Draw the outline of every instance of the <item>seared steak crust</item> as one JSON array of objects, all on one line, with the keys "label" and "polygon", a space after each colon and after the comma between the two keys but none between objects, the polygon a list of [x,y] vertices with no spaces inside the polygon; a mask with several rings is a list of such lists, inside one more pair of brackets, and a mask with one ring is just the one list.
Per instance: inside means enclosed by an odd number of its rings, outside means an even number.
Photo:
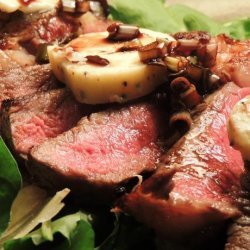
[{"label": "seared steak crust", "polygon": [[227,242],[225,246],[225,250],[245,250],[249,249],[250,243],[250,236],[249,238],[250,232],[250,217],[248,216],[242,216],[233,223],[230,227],[228,231],[228,238]]},{"label": "seared steak crust", "polygon": [[3,136],[16,154],[20,154],[25,157],[28,154],[32,147],[39,145],[47,139],[55,137],[73,127],[79,121],[81,117],[89,114],[94,108],[87,105],[83,105],[77,102],[69,91],[65,89],[58,89],[45,92],[41,92],[31,96],[20,97],[12,101],[5,101],[3,106],[2,125],[2,134]]},{"label": "seared steak crust", "polygon": [[160,237],[176,239],[180,240],[192,234],[216,223],[223,222],[227,219],[240,215],[240,211],[236,205],[236,199],[235,195],[240,191],[240,176],[243,172],[243,163],[240,154],[229,145],[229,141],[227,136],[226,121],[232,108],[237,101],[246,95],[250,93],[250,90],[240,90],[235,84],[231,83],[225,86],[212,97],[208,102],[208,107],[196,121],[193,127],[162,159],[163,166],[151,177],[142,184],[136,191],[126,195],[121,199],[118,205],[122,210],[134,216],[138,219],[154,229]]},{"label": "seared steak crust", "polygon": [[51,89],[58,88],[58,83],[52,73],[51,69],[49,65],[34,65],[36,66],[22,67],[17,67],[6,71],[4,70],[0,71],[0,108],[3,100],[9,99],[13,99],[15,98],[34,94],[40,91],[45,91]]}]

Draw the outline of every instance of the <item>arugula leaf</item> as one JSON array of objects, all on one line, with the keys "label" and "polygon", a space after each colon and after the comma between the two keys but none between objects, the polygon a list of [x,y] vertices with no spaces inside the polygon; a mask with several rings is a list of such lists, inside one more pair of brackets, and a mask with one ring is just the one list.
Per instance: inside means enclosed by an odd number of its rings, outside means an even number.
[{"label": "arugula leaf", "polygon": [[34,232],[30,234],[31,237],[35,245],[38,245],[48,240],[50,240],[46,237],[45,237],[47,233],[49,228],[53,234],[58,233],[59,233],[65,237],[69,242],[69,244],[72,244],[71,236],[73,232],[77,225],[78,221],[83,221],[90,225],[88,215],[81,212],[77,212],[77,213],[63,217],[53,222],[45,228],[42,227]]},{"label": "arugula leaf", "polygon": [[238,39],[249,39],[250,37],[250,18],[244,18],[246,19],[233,20],[235,21],[228,22],[224,24],[224,26],[228,31],[227,33],[231,36]]},{"label": "arugula leaf", "polygon": [[166,6],[165,1],[159,0],[125,0],[110,0],[109,5],[111,16],[114,20],[118,20],[125,23],[138,25],[138,26],[162,32],[173,33],[184,31],[189,31],[198,30],[207,31],[213,35],[216,35],[220,33],[225,33],[236,39],[245,39],[250,38],[250,18],[241,19],[230,22],[224,24],[216,21],[204,14],[184,5],[178,4]]},{"label": "arugula leaf", "polygon": [[153,233],[152,231],[133,219],[132,217],[123,215],[118,216],[116,218],[114,229],[110,236],[98,247],[94,250],[125,250],[138,249],[151,250],[156,248],[154,244],[152,235]]},{"label": "arugula leaf", "polygon": [[[59,250],[77,250],[81,249],[88,250],[94,250],[94,232],[90,223],[87,215],[81,212],[69,215],[56,220],[57,221],[43,223],[41,227],[35,231],[20,239],[14,240],[9,241],[4,244],[4,250],[24,250],[43,249],[50,250],[48,249]],[[56,235],[62,236],[56,244],[54,244]]]},{"label": "arugula leaf", "polygon": [[210,31],[213,35],[223,31],[223,26],[209,17],[200,12],[186,6],[177,4],[176,5],[164,6],[164,1],[156,0],[139,0],[135,1],[131,0],[123,1],[125,0],[110,0],[109,5],[112,18],[126,23],[135,24],[147,28],[163,32],[168,32],[173,33],[181,31],[200,30]]},{"label": "arugula leaf", "polygon": [[81,249],[86,250],[94,250],[94,232],[91,226],[86,222],[82,220],[78,222],[76,227],[74,231],[72,233],[71,240],[71,244],[68,244],[68,242],[65,242],[63,248],[61,247],[55,250],[69,250],[67,249],[73,250],[77,250]]},{"label": "arugula leaf", "polygon": [[0,235],[3,233],[8,225],[9,220],[10,216],[10,211],[11,205],[21,187],[22,183],[22,178],[16,163],[14,159],[6,146],[3,141],[1,137],[0,138],[0,205]]},{"label": "arugula leaf", "polygon": [[162,1],[158,0],[126,0],[127,1],[121,0],[109,0],[109,6],[111,17],[115,20],[119,20],[125,23],[134,24],[157,31],[172,33],[172,32],[181,31],[181,26],[172,18],[168,18],[170,15],[167,10],[164,6]]},{"label": "arugula leaf", "polygon": [[44,190],[34,186],[27,186],[22,189],[14,201],[11,210],[11,216],[10,223],[6,231],[2,235],[0,239],[0,245],[6,241],[10,239],[15,239],[20,238],[26,235],[34,229],[38,224],[49,221],[52,218],[64,207],[64,203],[61,202],[69,192],[69,189],[65,189],[59,192],[57,192],[55,196],[51,198],[48,198],[46,193]]},{"label": "arugula leaf", "polygon": [[[181,25],[184,30],[189,31],[198,30],[207,31],[214,35],[215,35],[224,31],[222,25],[211,18],[202,13],[191,8],[187,6],[178,4],[174,4],[176,5],[171,5],[167,7],[169,13],[172,19],[174,19]],[[168,18],[170,17],[165,17]]]}]

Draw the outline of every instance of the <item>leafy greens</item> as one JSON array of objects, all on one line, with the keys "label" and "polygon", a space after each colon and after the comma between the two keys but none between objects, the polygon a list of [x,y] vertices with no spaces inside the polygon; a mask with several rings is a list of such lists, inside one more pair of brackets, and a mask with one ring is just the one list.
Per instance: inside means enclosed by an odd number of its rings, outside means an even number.
[{"label": "leafy greens", "polygon": [[[53,234],[59,232],[67,239],[63,246],[57,249],[80,249],[82,248],[92,250],[94,245],[93,229],[87,221],[87,215],[80,213],[74,215],[62,218],[54,222],[50,222],[50,219],[54,217],[64,206],[62,199],[69,193],[69,189],[64,189],[51,198],[48,197],[45,191],[35,186],[27,186],[22,188],[22,178],[16,162],[3,141],[3,140],[0,136],[0,223],[0,249],[28,249],[34,249],[35,246],[46,241],[53,241]],[[39,223],[43,223],[41,227],[35,231],[31,232]],[[79,238],[83,238],[83,240],[74,241],[73,239]]]},{"label": "leafy greens", "polygon": [[213,35],[224,33],[229,35],[237,39],[245,39],[250,38],[250,19],[248,18],[238,20],[234,20],[230,22],[224,23],[217,22],[206,15],[187,6],[178,4],[174,5],[166,6],[162,0],[136,0],[138,1],[130,0],[109,0],[110,10],[110,15],[112,19],[121,21],[125,23],[132,24],[158,31],[170,33],[174,33],[182,31],[187,31],[200,30],[207,31]]},{"label": "leafy greens", "polygon": [[14,159],[10,153],[8,149],[4,143],[1,137],[0,138],[0,205],[0,235],[4,232],[8,225],[10,217],[10,210],[12,203],[21,187],[22,183],[22,179],[17,165]]},{"label": "leafy greens", "polygon": [[167,32],[174,32],[180,28],[179,24],[174,19],[170,18],[164,18],[170,15],[167,9],[163,7],[163,2],[158,0],[152,0],[148,1],[142,0],[128,0],[124,1],[120,0],[113,0],[109,2],[109,7],[111,15],[113,19],[123,21],[121,22],[132,24],[136,24],[142,27],[147,28],[158,31]]},{"label": "leafy greens", "polygon": [[[62,250],[76,250],[80,249],[89,250],[93,250],[95,242],[95,236],[93,228],[87,214],[80,212],[62,217],[54,221],[50,220],[60,211],[63,206],[62,200],[67,194],[67,190],[62,191],[49,200],[43,190],[35,187],[28,187],[23,189],[19,192],[22,186],[22,179],[17,164],[0,136],[0,245],[0,249],[9,250],[49,249]],[[250,38],[250,18],[247,18],[224,23],[217,22],[211,18],[200,12],[183,5],[175,5],[167,6],[164,0],[109,0],[110,18],[121,21],[125,23],[132,24],[158,31],[172,33],[183,31],[202,30],[207,31],[214,35],[221,33],[225,33],[237,39],[245,39]],[[146,249],[152,249],[151,241],[148,241],[152,232],[134,221],[132,218],[122,216],[116,219],[114,229],[110,236],[98,247],[94,250],[122,250],[138,249],[143,246]],[[23,205],[24,201],[32,206],[28,207]],[[34,228],[41,223],[40,227],[34,231]],[[11,217],[9,213],[12,207]]]},{"label": "leafy greens", "polygon": [[[43,223],[41,227],[31,233],[20,239],[13,240],[7,241],[4,245],[4,250],[31,250],[35,249],[72,250],[78,250],[82,249],[87,250],[94,250],[94,232],[91,225],[88,220],[88,216],[81,212],[65,216],[52,222],[50,221]],[[56,243],[44,245],[49,242],[53,242],[57,234],[63,237],[53,243]]]},{"label": "leafy greens", "polygon": [[114,228],[113,232],[110,235],[100,246],[94,250],[126,250],[139,249],[150,250],[155,249],[155,245],[152,239],[152,231],[136,221],[129,216],[121,215],[116,217]]},{"label": "leafy greens", "polygon": [[26,235],[34,229],[38,225],[41,223],[45,223],[55,216],[64,206],[64,203],[61,201],[66,197],[70,190],[65,189],[56,193],[54,197],[48,198],[46,191],[35,186],[27,186],[22,188],[18,194],[12,205],[10,222],[8,227],[0,239],[0,245],[6,241],[10,239],[15,239],[20,238]]}]

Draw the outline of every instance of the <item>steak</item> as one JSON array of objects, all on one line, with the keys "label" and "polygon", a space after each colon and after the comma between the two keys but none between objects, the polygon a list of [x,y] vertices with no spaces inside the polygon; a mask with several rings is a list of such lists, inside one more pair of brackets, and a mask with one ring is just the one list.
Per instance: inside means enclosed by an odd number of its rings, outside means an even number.
[{"label": "steak", "polygon": [[77,103],[69,91],[65,89],[56,89],[58,90],[53,90],[36,94],[32,96],[27,96],[18,98],[13,101],[5,101],[3,105],[2,126],[2,134],[14,152],[23,156],[26,157],[31,148],[42,143],[48,138],[52,138],[66,131],[76,125],[82,116],[88,115],[94,108],[87,105],[84,105]]},{"label": "steak", "polygon": [[36,66],[23,67],[19,67],[8,70],[4,70],[0,71],[0,107],[1,109],[1,104],[3,100],[9,99],[13,99],[19,97],[27,95],[31,95],[40,91],[44,91],[55,88],[58,88],[58,84],[52,73],[51,69],[49,65],[34,65]]},{"label": "steak", "polygon": [[[22,14],[20,11],[9,15],[9,19],[4,22],[2,26],[0,21],[0,49],[5,50],[17,50],[23,47],[32,54],[36,54],[37,50],[41,44],[63,43],[68,41],[74,37],[75,35],[87,32],[94,32],[106,30],[108,24],[104,19],[101,12],[95,16],[91,11],[95,12],[95,9],[86,9],[86,14],[64,12],[59,10],[53,10],[45,12],[40,12],[28,14]],[[103,14],[107,14],[105,6],[104,1],[100,1],[104,9]]]},{"label": "steak", "polygon": [[249,75],[250,63],[249,48],[250,44],[250,40],[241,41],[233,39],[222,34],[214,38],[218,46],[218,51],[216,59],[216,63],[214,67],[212,67],[212,71],[222,78],[221,79],[227,82],[230,80],[235,82],[238,86],[243,87],[249,87],[250,80]]},{"label": "steak", "polygon": [[143,172],[150,172],[155,170],[158,161],[161,154],[161,149],[156,143],[158,137],[166,127],[164,123],[165,119],[155,107],[149,104],[142,103],[108,110],[103,112],[95,113],[88,117],[81,119],[77,126],[55,138],[46,140],[45,142],[31,150],[29,168],[31,173],[36,176],[38,180],[43,181],[43,185],[56,188],[68,187],[80,195],[85,202],[91,199],[91,203],[104,203],[113,200],[116,194],[115,190],[130,178]]},{"label": "steak", "polygon": [[247,108],[250,103],[250,95],[238,102],[231,113],[230,117],[228,121],[228,128],[229,138],[231,143],[233,147],[241,152],[242,157],[244,161],[245,172],[241,177],[241,183],[243,191],[239,194],[239,203],[241,206],[242,216],[233,222],[230,226],[228,230],[228,238],[225,247],[226,250],[249,249],[250,243],[250,184],[250,150],[249,146],[250,124],[250,112],[248,108]]},{"label": "steak", "polygon": [[236,217],[240,215],[240,211],[237,206],[236,198],[237,194],[240,190],[240,176],[243,172],[243,162],[240,154],[229,145],[226,126],[227,119],[232,108],[237,101],[246,95],[250,93],[250,89],[241,89],[232,83],[229,83],[220,90],[207,99],[208,107],[195,121],[193,126],[189,132],[180,140],[175,145],[162,159],[162,166],[158,169],[154,175],[147,180],[133,192],[122,197],[117,204],[118,209],[130,214],[140,221],[153,228],[159,237],[164,239],[166,238],[181,241],[190,237],[196,233],[205,234],[205,230],[216,225],[223,224],[227,219]]},{"label": "steak", "polygon": [[243,191],[240,194],[238,200],[239,198],[239,203],[241,207],[242,215],[241,217],[236,219],[230,226],[227,233],[228,235],[227,242],[224,249],[228,250],[245,249],[249,249],[250,243],[250,236],[249,238],[250,232],[250,174],[249,169],[250,165],[249,161],[245,161],[245,172],[241,177],[241,183]]},{"label": "steak", "polygon": [[250,217],[245,215],[243,216],[242,216],[233,223],[230,227],[228,231],[228,240],[225,246],[225,250],[232,250],[249,249],[250,243],[250,237],[249,239],[250,231]]},{"label": "steak", "polygon": [[56,41],[61,42],[71,38],[78,27],[78,25],[73,23],[70,19],[60,15],[57,11],[53,10],[48,12],[27,14],[15,13],[11,15],[9,20],[5,22],[5,25],[1,28],[0,43],[0,49],[6,50],[8,49],[13,50],[18,49],[20,45],[26,47],[30,52],[34,53],[40,44],[48,44]]},{"label": "steak", "polygon": [[6,51],[0,50],[0,72],[4,71],[8,71],[14,68],[21,67],[23,67],[35,65],[35,58],[33,55],[29,54],[24,50],[4,50]]}]

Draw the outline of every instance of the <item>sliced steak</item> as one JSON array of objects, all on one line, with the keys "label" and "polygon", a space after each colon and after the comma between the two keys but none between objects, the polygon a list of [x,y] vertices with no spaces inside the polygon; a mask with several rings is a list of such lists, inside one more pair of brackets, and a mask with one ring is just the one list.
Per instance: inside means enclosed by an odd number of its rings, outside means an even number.
[{"label": "sliced steak", "polygon": [[5,50],[17,50],[24,46],[30,53],[35,54],[41,44],[63,43],[71,39],[76,35],[87,32],[94,32],[106,30],[108,24],[102,15],[105,11],[105,4],[102,4],[104,8],[104,12],[96,13],[96,16],[91,13],[92,9],[86,9],[88,12],[82,15],[78,13],[69,13],[58,10],[53,10],[45,12],[40,12],[28,14],[23,14],[19,12],[11,14],[9,19],[4,22],[4,25],[0,26],[0,49]]},{"label": "sliced steak", "polygon": [[216,59],[216,63],[212,70],[218,75],[226,82],[230,80],[234,81],[238,86],[245,87],[249,87],[250,85],[249,68],[250,70],[250,56],[249,52],[250,40],[241,41],[233,39],[224,35],[220,35],[215,38],[216,42],[218,46],[218,51]]},{"label": "sliced steak", "polygon": [[64,89],[58,89],[45,92],[42,92],[32,96],[27,96],[16,99],[13,101],[5,101],[3,105],[2,126],[2,134],[15,153],[20,154],[25,157],[29,152],[32,147],[39,145],[44,142],[48,138],[52,138],[66,131],[76,125],[82,116],[89,115],[94,108],[87,105],[83,105],[76,102],[74,98],[68,90]]},{"label": "sliced steak", "polygon": [[240,190],[240,176],[243,172],[243,162],[240,154],[229,145],[226,126],[227,119],[232,108],[237,101],[246,95],[250,93],[250,89],[241,89],[230,82],[212,96],[207,99],[208,107],[196,120],[192,128],[162,159],[162,167],[151,177],[147,180],[133,192],[124,196],[118,203],[118,207],[154,229],[160,238],[168,238],[180,241],[186,239],[193,234],[200,232],[199,236],[206,233],[204,229],[219,223],[223,222],[227,219],[239,216],[240,212],[236,204],[235,194]]},{"label": "sliced steak", "polygon": [[44,90],[44,91],[55,88],[58,88],[58,82],[54,77],[52,73],[51,69],[49,65],[38,65],[34,66],[24,67],[19,67],[8,70],[4,70],[0,71],[0,107],[1,109],[1,104],[3,100],[9,99],[13,99],[19,97],[27,95],[31,95],[38,92],[40,90]]},{"label": "sliced steak", "polygon": [[250,102],[250,95],[249,95],[243,99],[236,104],[233,109],[231,113],[230,117],[228,121],[228,132],[230,141],[232,145],[235,149],[239,150],[244,160],[245,171],[241,178],[241,183],[243,191],[239,194],[239,203],[241,206],[242,216],[232,223],[229,228],[228,233],[228,238],[225,247],[226,250],[249,249],[250,245],[250,185],[250,143],[249,139],[250,133],[250,112],[249,108]]},{"label": "sliced steak", "polygon": [[250,232],[250,217],[248,216],[242,216],[234,222],[230,227],[228,231],[228,237],[229,237],[225,246],[225,250],[248,250],[250,245],[250,236],[249,238]]},{"label": "sliced steak", "polygon": [[[249,172],[250,166],[249,161],[245,161],[246,172],[241,176],[241,183],[243,191],[240,194],[238,198],[242,213],[242,216],[233,221],[233,222],[230,226],[227,232],[228,238],[227,237],[227,242],[225,246],[225,250],[232,250],[249,249],[250,243],[250,236],[249,238],[250,232],[250,170]],[[247,121],[247,119],[244,120]]]},{"label": "sliced steak", "polygon": [[32,149],[30,159],[31,162],[30,171],[42,181],[45,185],[56,188],[69,187],[77,194],[81,194],[82,198],[85,202],[89,200],[93,203],[106,202],[112,200],[115,196],[115,189],[130,178],[143,172],[151,171],[155,170],[161,151],[160,147],[156,143],[158,137],[165,128],[164,122],[165,118],[161,114],[155,107],[149,104],[142,103],[97,113],[93,114],[89,117],[82,118],[77,126],[53,139],[49,139],[39,146]]},{"label": "sliced steak", "polygon": [[50,11],[41,13],[23,14],[18,12],[11,15],[10,18],[1,29],[0,42],[0,48],[4,50],[9,49],[18,49],[20,45],[24,45],[30,52],[35,52],[37,48],[40,44],[56,42],[62,42],[66,40],[71,38],[73,34],[77,29],[78,25],[73,23],[73,18],[70,19],[61,15],[57,10]]},{"label": "sliced steak", "polygon": [[21,67],[23,67],[35,65],[35,58],[33,55],[29,54],[24,50],[4,50],[6,51],[0,50],[0,71],[8,71],[14,68]]}]

